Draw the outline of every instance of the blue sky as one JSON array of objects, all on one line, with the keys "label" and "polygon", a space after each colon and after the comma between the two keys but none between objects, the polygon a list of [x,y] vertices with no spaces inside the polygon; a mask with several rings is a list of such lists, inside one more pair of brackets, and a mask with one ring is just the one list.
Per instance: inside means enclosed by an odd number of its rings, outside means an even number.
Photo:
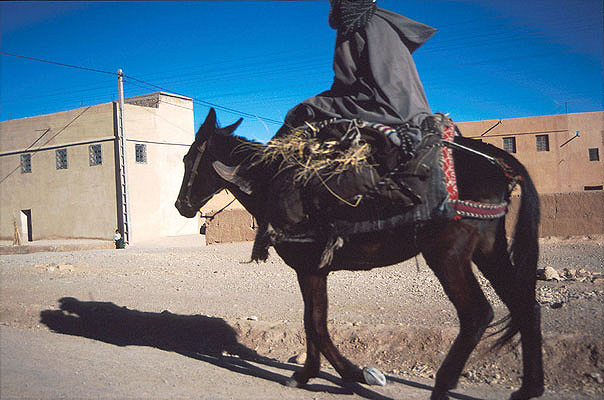
[{"label": "blue sky", "polygon": [[[223,125],[233,122],[243,113],[246,117],[237,134],[265,141],[277,130],[287,111],[304,99],[329,88],[333,75],[331,68],[335,33],[327,24],[328,0],[314,1],[88,2],[0,2],[0,51],[108,72],[104,73],[71,68],[0,54],[0,121],[56,112],[117,100],[117,69],[138,80],[125,79],[125,96],[130,97],[158,90],[142,81],[195,99],[195,126],[199,126],[208,111],[208,103],[219,105],[218,116]],[[378,0],[378,5],[440,29],[414,56],[432,111],[448,112],[455,121],[510,118],[603,110],[603,0],[564,0],[396,1]]]}]

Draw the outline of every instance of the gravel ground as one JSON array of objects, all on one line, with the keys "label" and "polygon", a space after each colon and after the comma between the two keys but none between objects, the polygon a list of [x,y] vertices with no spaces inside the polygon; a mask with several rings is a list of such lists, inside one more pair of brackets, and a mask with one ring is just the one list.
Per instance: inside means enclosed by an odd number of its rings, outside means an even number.
[{"label": "gravel ground", "polygon": [[[115,315],[122,315],[116,324],[158,322],[165,329],[189,323],[192,318],[205,323],[205,328],[215,327],[217,333],[207,335],[202,346],[219,348],[223,355],[237,357],[250,356],[285,362],[305,351],[301,319],[303,307],[294,273],[273,253],[265,264],[246,263],[251,253],[251,242],[203,246],[196,236],[185,241],[176,239],[130,247],[124,250],[96,250],[38,253],[0,256],[1,300],[0,327],[25,331],[49,330],[89,337],[106,342],[145,345],[162,349],[180,346],[187,350],[191,340],[184,331],[169,335],[155,331],[136,338],[115,326]],[[344,354],[359,364],[377,366],[394,379],[410,376],[430,380],[444,356],[458,328],[455,312],[422,257],[393,266],[364,272],[337,272],[329,275],[330,327],[334,341]],[[604,282],[604,236],[591,238],[545,239],[541,241],[540,268],[553,267],[561,276],[560,280],[539,281],[537,294],[542,308],[547,389],[561,398],[599,399],[604,396]],[[518,348],[508,347],[498,354],[486,352],[490,340],[485,340],[471,358],[460,384],[484,385],[499,389],[517,387],[521,368]],[[59,299],[70,298],[62,303],[65,308],[80,315],[79,324],[87,316],[97,322],[93,331],[75,327],[72,314],[59,310]],[[505,316],[506,310],[481,277],[487,296],[492,302],[497,318]]]}]

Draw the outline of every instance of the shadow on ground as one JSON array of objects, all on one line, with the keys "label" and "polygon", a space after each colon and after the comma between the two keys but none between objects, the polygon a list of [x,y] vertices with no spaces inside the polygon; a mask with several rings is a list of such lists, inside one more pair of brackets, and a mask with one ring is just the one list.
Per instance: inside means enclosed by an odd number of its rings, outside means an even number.
[{"label": "shadow on ground", "polygon": [[[184,355],[235,372],[284,384],[293,371],[301,370],[301,367],[262,356],[238,342],[236,331],[221,318],[198,315],[179,315],[164,311],[160,313],[144,312],[121,307],[109,302],[85,302],[69,297],[58,299],[60,310],[45,310],[40,313],[40,322],[56,333],[84,337],[119,346],[147,346]],[[356,383],[345,382],[340,378],[322,371],[320,377],[333,384],[306,384],[302,390],[340,394],[355,394],[363,398],[385,400],[390,398]],[[391,381],[430,391],[430,386],[394,377],[387,377]],[[452,393],[451,397],[466,400],[479,400],[472,397]],[[276,373],[262,366],[283,370],[284,374]]]}]

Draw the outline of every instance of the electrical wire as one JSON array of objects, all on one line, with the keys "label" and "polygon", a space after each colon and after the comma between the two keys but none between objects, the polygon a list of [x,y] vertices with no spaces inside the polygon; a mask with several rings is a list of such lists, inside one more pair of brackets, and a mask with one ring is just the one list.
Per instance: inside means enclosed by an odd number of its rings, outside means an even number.
[{"label": "electrical wire", "polygon": [[0,51],[0,55],[1,54],[9,56],[19,58],[45,63],[66,67],[83,70],[87,71],[113,75],[117,76],[117,73],[108,71],[85,67],[69,64],[48,60],[37,58],[31,57]]},{"label": "electrical wire", "polygon": [[[167,71],[159,71],[143,77],[127,76],[132,84],[136,81],[148,87],[179,94],[167,87],[171,85],[180,85],[192,83],[198,85],[202,82],[217,82],[242,78],[251,81],[265,81],[274,75],[308,70],[309,79],[304,81],[322,81],[316,79],[316,72],[327,64],[331,60],[321,61],[322,57],[308,57],[309,54],[316,54],[312,45],[305,48],[239,58],[232,60],[224,60],[209,64],[203,64],[203,68],[192,66],[185,66]],[[416,55],[419,59],[428,54],[433,55],[453,51],[457,52],[485,46],[492,47],[507,40],[519,42],[547,40],[548,35],[531,25],[517,25],[511,29],[503,24],[508,22],[502,14],[483,18],[463,21],[439,26],[441,34],[426,44]],[[601,13],[582,13],[570,19],[568,13],[562,8],[552,18],[550,14],[551,8],[549,1],[545,0],[531,8],[538,17],[547,9],[552,21],[547,25],[559,35],[578,31],[585,32],[602,26],[600,22],[592,23],[594,16],[598,17]],[[187,96],[193,99],[194,103],[243,116],[257,118],[275,124],[283,122],[273,119],[260,117],[250,113],[243,112],[232,106],[227,107],[213,101]],[[4,55],[71,68],[111,75],[118,75],[114,72],[0,51]],[[299,86],[295,84],[272,88],[222,93],[214,98],[219,98],[266,93],[275,93],[285,88]],[[507,56],[498,59],[449,64],[454,68],[466,67],[474,65],[496,64],[500,71]],[[514,59],[534,59],[550,55],[528,54],[524,56],[516,55]],[[297,99],[293,96],[283,96],[280,92],[280,96],[259,100],[265,103],[275,102],[277,98]],[[67,94],[78,92],[94,92],[94,88],[86,88],[73,90]],[[93,98],[104,98],[108,96],[99,94],[95,96],[85,96],[88,102]],[[21,100],[1,101],[4,105],[18,102]],[[477,32],[478,26],[491,28]],[[49,97],[62,95],[56,93],[45,95]],[[73,103],[80,99],[70,95]],[[438,62],[427,66],[435,68]],[[564,18],[559,22],[556,17]],[[441,40],[443,33],[448,34]],[[297,81],[302,79],[296,74]],[[215,68],[222,65],[226,68]]]},{"label": "electrical wire", "polygon": [[211,107],[227,112],[239,115],[244,116],[260,119],[267,122],[278,124],[282,124],[284,122],[269,118],[263,117],[253,114],[236,110],[232,108],[224,106],[193,97],[187,96],[183,94],[171,90],[164,87],[147,82],[133,77],[129,75],[123,74],[124,78],[129,79],[162,91],[168,92],[190,98],[195,102],[204,106]]},{"label": "electrical wire", "polygon": [[[123,77],[140,83],[159,90],[191,98],[195,102],[202,105],[215,108],[223,111],[242,116],[250,117],[263,120],[270,123],[280,124],[284,121],[278,121],[270,118],[264,117],[234,109],[229,107],[210,102],[183,94],[149,82],[134,77],[129,75],[123,74]],[[54,61],[31,57],[0,51],[0,54],[23,59],[71,68],[117,76],[117,72],[112,72],[69,64]]]}]

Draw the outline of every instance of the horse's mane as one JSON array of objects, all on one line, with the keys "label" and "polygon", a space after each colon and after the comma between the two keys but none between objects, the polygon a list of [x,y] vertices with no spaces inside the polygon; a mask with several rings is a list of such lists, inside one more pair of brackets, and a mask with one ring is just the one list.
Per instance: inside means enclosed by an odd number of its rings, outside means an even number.
[{"label": "horse's mane", "polygon": [[218,134],[225,142],[221,144],[223,150],[228,151],[227,155],[229,164],[235,165],[250,166],[252,160],[258,152],[260,152],[267,146],[255,140],[248,139],[244,137],[230,134],[229,135],[223,134]]}]

